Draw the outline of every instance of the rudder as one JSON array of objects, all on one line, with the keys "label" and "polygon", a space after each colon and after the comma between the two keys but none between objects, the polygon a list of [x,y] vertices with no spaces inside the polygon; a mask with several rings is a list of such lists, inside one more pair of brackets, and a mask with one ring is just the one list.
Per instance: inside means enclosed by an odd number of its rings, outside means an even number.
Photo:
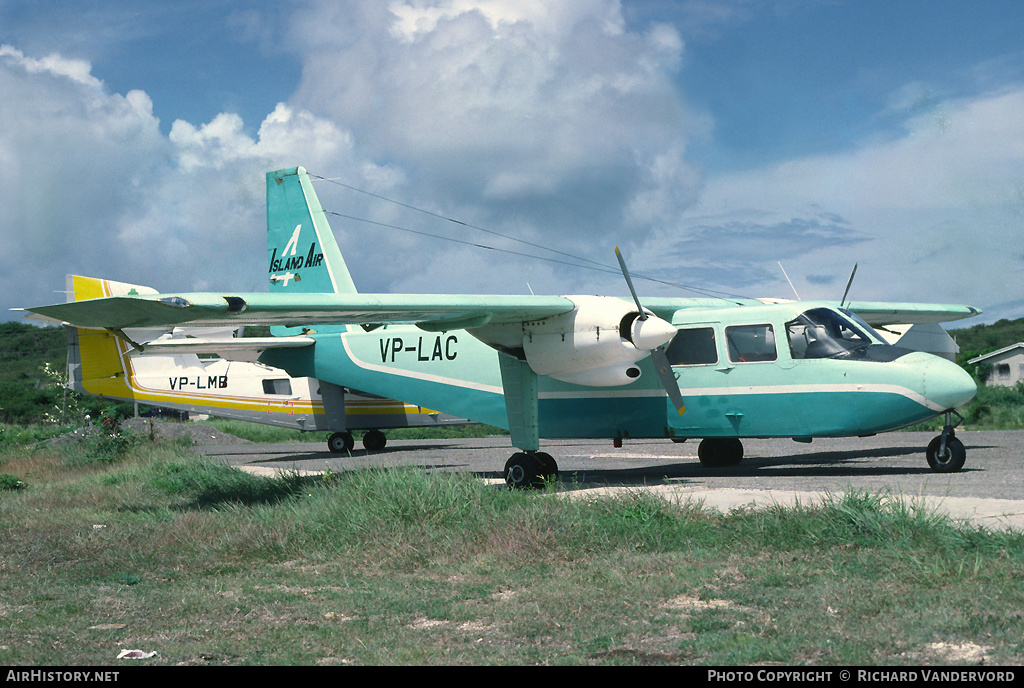
[{"label": "rudder", "polygon": [[[68,327],[68,386],[75,391],[103,397],[130,401],[135,399],[135,392],[130,384],[131,370],[127,359],[129,347],[112,333],[103,330]],[[67,275],[67,301],[79,301],[97,298],[130,294],[156,294],[155,290],[147,287],[109,280],[72,275]]]},{"label": "rudder", "polygon": [[302,167],[267,172],[266,178],[267,200],[267,231],[270,292],[321,293],[357,293],[355,286],[308,175]]}]

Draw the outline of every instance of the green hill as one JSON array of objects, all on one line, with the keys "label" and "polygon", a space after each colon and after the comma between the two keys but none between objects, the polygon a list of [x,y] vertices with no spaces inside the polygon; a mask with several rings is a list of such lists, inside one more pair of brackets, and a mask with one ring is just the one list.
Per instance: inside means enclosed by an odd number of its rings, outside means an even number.
[{"label": "green hill", "polygon": [[53,371],[63,372],[66,366],[67,350],[67,335],[62,327],[37,327],[13,321],[0,324],[0,422],[9,423],[39,422],[48,414],[65,392],[44,372],[43,367],[48,364]]},{"label": "green hill", "polygon": [[0,382],[13,381],[34,382],[42,378],[39,368],[47,362],[62,369],[66,365],[67,335],[62,327],[37,327],[12,321],[0,324]]},{"label": "green hill", "polygon": [[966,361],[983,354],[1003,348],[1019,342],[1024,342],[1024,318],[1013,320],[1001,320],[989,325],[980,324],[967,328],[947,330],[960,347],[959,362],[966,367]]}]

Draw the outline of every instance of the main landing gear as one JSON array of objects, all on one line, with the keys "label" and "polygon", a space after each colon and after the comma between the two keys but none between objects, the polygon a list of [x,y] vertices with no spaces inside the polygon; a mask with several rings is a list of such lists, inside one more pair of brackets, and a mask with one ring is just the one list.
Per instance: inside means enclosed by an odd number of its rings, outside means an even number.
[{"label": "main landing gear", "polygon": [[505,481],[511,489],[526,489],[542,487],[545,482],[557,480],[558,472],[557,463],[548,453],[536,451],[527,451],[514,454],[506,463],[504,470]]},{"label": "main landing gear", "polygon": [[[945,423],[942,433],[930,442],[926,451],[926,457],[929,465],[933,471],[941,473],[950,473],[960,471],[965,463],[966,451],[962,442],[955,437],[955,430],[950,418],[954,412],[948,411],[945,414]],[[957,414],[958,418],[963,419]]]},{"label": "main landing gear", "polygon": [[[351,432],[346,431],[333,433],[327,440],[329,450],[334,453],[345,453],[349,452],[354,448],[355,442],[354,438]],[[387,439],[383,432],[379,430],[371,430],[366,432],[362,440],[364,448],[368,451],[379,451],[385,447]]]},{"label": "main landing gear", "polygon": [[327,442],[329,450],[333,453],[348,453],[354,446],[355,442],[351,432],[338,432],[334,433],[328,438]]},{"label": "main landing gear", "polygon": [[736,438],[704,438],[698,446],[698,458],[703,467],[716,468],[738,465],[743,459],[743,447],[741,441]]}]

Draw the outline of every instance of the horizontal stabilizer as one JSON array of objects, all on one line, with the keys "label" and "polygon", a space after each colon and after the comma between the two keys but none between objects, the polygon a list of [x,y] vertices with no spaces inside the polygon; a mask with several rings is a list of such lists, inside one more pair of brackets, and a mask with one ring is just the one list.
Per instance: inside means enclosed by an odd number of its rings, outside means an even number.
[{"label": "horizontal stabilizer", "polygon": [[215,354],[226,360],[255,362],[262,352],[271,349],[308,347],[316,343],[313,338],[302,336],[291,337],[247,338],[225,338],[207,339],[200,337],[158,339],[143,345],[141,355],[152,354]]}]

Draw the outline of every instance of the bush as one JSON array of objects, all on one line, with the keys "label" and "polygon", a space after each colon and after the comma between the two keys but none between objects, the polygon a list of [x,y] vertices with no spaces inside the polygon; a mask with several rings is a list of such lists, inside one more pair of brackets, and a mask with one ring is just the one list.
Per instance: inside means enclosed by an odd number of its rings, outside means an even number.
[{"label": "bush", "polygon": [[0,490],[18,490],[23,489],[28,486],[25,482],[10,474],[0,474]]},{"label": "bush", "polygon": [[76,456],[68,461],[69,465],[77,466],[100,465],[116,463],[125,457],[127,453],[141,444],[143,440],[143,436],[122,430],[116,411],[104,411],[100,416],[99,431],[89,442],[88,448],[83,454]]}]

